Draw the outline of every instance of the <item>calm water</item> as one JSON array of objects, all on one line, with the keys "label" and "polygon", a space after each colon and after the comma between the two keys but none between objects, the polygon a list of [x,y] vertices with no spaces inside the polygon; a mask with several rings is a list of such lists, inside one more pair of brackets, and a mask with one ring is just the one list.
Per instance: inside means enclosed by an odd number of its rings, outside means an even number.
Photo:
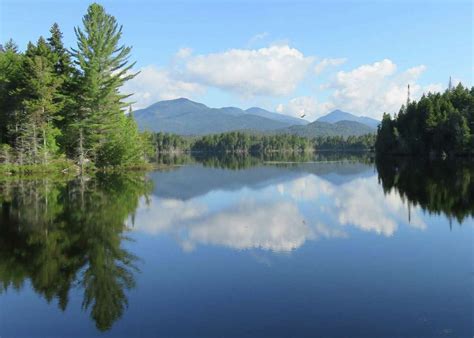
[{"label": "calm water", "polygon": [[74,337],[112,336],[135,337],[404,337],[473,337],[474,275],[474,167],[473,163],[418,163],[414,160],[402,161],[386,160],[375,163],[367,158],[324,157],[304,163],[274,163],[252,158],[212,158],[199,161],[174,159],[181,165],[169,170],[145,174],[106,175],[80,180],[0,180],[0,337]]}]

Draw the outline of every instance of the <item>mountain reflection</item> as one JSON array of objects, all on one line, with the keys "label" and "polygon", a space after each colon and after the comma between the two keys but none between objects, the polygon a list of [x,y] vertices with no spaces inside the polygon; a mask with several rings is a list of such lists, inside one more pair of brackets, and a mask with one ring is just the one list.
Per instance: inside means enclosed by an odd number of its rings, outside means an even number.
[{"label": "mountain reflection", "polygon": [[406,227],[421,232],[428,228],[430,217],[425,211],[457,220],[461,224],[474,216],[474,165],[470,162],[418,162],[399,159],[385,159],[374,164],[368,156],[343,158],[329,155],[309,159],[308,163],[292,163],[292,158],[214,157],[203,159],[198,157],[183,159],[188,165],[165,171],[156,171],[149,174],[151,180],[140,174],[101,174],[89,179],[76,179],[69,181],[50,179],[9,179],[0,182],[0,294],[9,290],[21,290],[31,284],[31,288],[49,302],[54,302],[64,311],[68,306],[70,294],[82,291],[82,308],[90,314],[98,329],[106,331],[122,316],[127,306],[127,291],[135,286],[138,258],[124,248],[129,230],[149,235],[167,235],[178,243],[184,251],[190,252],[202,246],[216,246],[237,250],[251,250],[258,258],[260,250],[267,252],[286,253],[296,250],[311,241],[349,239],[359,233],[390,238]]},{"label": "mountain reflection", "polygon": [[[258,249],[279,252],[289,252],[302,246],[306,241],[324,238],[348,238],[355,231],[368,232],[387,237],[394,236],[401,227],[405,226],[422,231],[428,227],[423,210],[435,211],[449,217],[455,216],[460,223],[468,216],[472,216],[473,204],[472,166],[464,165],[455,167],[434,163],[430,170],[427,166],[419,168],[413,164],[405,166],[388,162],[383,166],[377,162],[378,176],[370,160],[363,156],[358,162],[356,157],[340,161],[329,159],[324,162],[273,166],[261,161],[247,169],[234,171],[218,170],[227,163],[216,157],[203,163],[212,167],[193,165],[179,168],[175,171],[165,173],[157,172],[152,175],[156,185],[147,205],[141,205],[136,214],[136,230],[151,234],[169,234],[178,241],[184,250],[190,251],[201,245],[216,245],[239,250]],[[233,165],[235,158],[229,162],[232,169],[241,169],[246,166]]]},{"label": "mountain reflection", "polygon": [[139,198],[150,191],[150,184],[141,175],[99,175],[89,180],[79,179],[67,182],[50,180],[13,180],[0,183],[0,274],[1,292],[6,292],[9,288],[20,290],[29,279],[34,290],[49,302],[55,300],[63,311],[68,307],[70,289],[79,286],[84,290],[82,307],[89,312],[98,329],[107,330],[123,313],[127,305],[125,290],[134,287],[135,256],[123,249],[122,244],[126,230],[125,220],[138,206]]}]

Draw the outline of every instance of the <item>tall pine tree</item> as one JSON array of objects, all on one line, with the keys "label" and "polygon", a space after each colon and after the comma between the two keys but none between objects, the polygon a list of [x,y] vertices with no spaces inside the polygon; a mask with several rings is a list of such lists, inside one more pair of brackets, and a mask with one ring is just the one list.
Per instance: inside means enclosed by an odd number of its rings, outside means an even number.
[{"label": "tall pine tree", "polygon": [[129,62],[131,47],[118,44],[122,34],[122,28],[113,16],[106,13],[101,5],[95,3],[90,5],[83,19],[83,28],[74,28],[78,42],[77,48],[72,50],[72,54],[80,72],[77,77],[77,108],[73,117],[72,127],[74,131],[76,142],[76,155],[81,165],[89,158],[99,166],[128,164],[136,160],[128,156],[127,149],[136,147],[136,143],[139,139],[131,138],[128,144],[124,144],[125,140],[117,142],[125,132],[127,128],[137,128],[125,121],[124,109],[126,105],[123,100],[129,96],[120,94],[119,88],[128,80],[136,76],[130,72],[134,64]]}]

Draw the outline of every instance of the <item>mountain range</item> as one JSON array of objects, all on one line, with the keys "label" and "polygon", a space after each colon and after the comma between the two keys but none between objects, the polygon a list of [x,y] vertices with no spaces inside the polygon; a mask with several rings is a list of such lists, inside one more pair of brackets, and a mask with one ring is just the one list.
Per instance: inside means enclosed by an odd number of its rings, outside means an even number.
[{"label": "mountain range", "polygon": [[211,108],[201,103],[195,102],[185,98],[180,98],[172,100],[160,101],[146,108],[135,111],[134,116],[141,130],[172,133],[183,135],[202,135],[239,130],[263,133],[288,133],[311,137],[320,136],[332,136],[339,135],[343,136],[367,134],[375,132],[378,121],[365,117],[359,117],[352,114],[336,110],[311,123],[305,120],[273,112],[257,107],[253,107],[245,110],[235,107]]},{"label": "mountain range", "polygon": [[380,121],[368,117],[362,116],[356,116],[350,113],[339,110],[334,110],[328,114],[317,119],[317,121],[331,123],[336,123],[342,121],[349,121],[358,122],[366,125],[375,129],[377,128]]}]

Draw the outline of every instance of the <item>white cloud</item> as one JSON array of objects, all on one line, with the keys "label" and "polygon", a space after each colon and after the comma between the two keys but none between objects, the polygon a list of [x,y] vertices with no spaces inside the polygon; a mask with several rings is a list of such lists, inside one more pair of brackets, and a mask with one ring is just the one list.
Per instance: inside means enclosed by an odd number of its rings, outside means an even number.
[{"label": "white cloud", "polygon": [[196,224],[190,226],[185,240],[187,249],[193,248],[195,244],[210,244],[219,245],[241,250],[254,248],[282,252],[288,252],[301,246],[311,235],[311,228],[303,222],[303,218],[295,204],[281,201],[275,203],[255,205],[254,203],[242,202],[235,207],[211,216]]},{"label": "white cloud", "polygon": [[302,52],[287,45],[275,45],[269,47],[257,49],[232,49],[224,52],[193,56],[188,57],[184,64],[184,72],[188,78],[197,83],[218,88],[248,97],[261,95],[280,96],[290,94],[303,79],[312,63],[314,58],[304,56]]},{"label": "white cloud", "polygon": [[360,66],[349,72],[339,71],[334,80],[329,87],[334,90],[329,100],[337,107],[343,109],[359,114],[376,118],[380,118],[384,112],[393,113],[398,112],[402,104],[406,102],[407,96],[407,85],[410,84],[411,88],[411,98],[418,98],[422,93],[422,88],[416,82],[426,68],[423,64],[406,70],[402,72],[397,72],[397,65],[388,59],[384,60],[370,64]]},{"label": "white cloud", "polygon": [[269,33],[267,32],[262,32],[257,34],[256,34],[250,38],[247,44],[248,47],[250,47],[259,41],[263,40],[269,36]]},{"label": "white cloud", "polygon": [[423,92],[426,93],[430,93],[441,92],[446,88],[441,83],[437,83],[435,84],[430,84],[423,87]]},{"label": "white cloud", "polygon": [[186,48],[182,48],[177,51],[176,56],[178,58],[186,58],[192,55],[193,50],[190,48],[184,47]]},{"label": "white cloud", "polygon": [[[205,87],[197,83],[183,80],[178,75],[173,73],[170,69],[162,68],[157,68],[153,66],[148,66],[141,69],[139,74],[133,79],[127,82],[121,91],[124,93],[135,93],[129,100],[137,102],[134,109],[143,108],[160,100],[166,100],[184,97],[191,98],[204,93]],[[181,49],[177,55],[183,58],[189,51],[185,49]]]},{"label": "white cloud", "polygon": [[279,113],[296,117],[300,117],[303,113],[306,114],[305,119],[312,121],[325,114],[329,111],[335,107],[333,103],[329,102],[318,102],[314,97],[306,96],[298,97],[292,99],[286,104],[281,103],[276,107],[276,111]]},{"label": "white cloud", "polygon": [[318,75],[328,68],[338,66],[343,64],[348,60],[345,58],[324,58],[316,64],[314,68],[314,72]]}]

